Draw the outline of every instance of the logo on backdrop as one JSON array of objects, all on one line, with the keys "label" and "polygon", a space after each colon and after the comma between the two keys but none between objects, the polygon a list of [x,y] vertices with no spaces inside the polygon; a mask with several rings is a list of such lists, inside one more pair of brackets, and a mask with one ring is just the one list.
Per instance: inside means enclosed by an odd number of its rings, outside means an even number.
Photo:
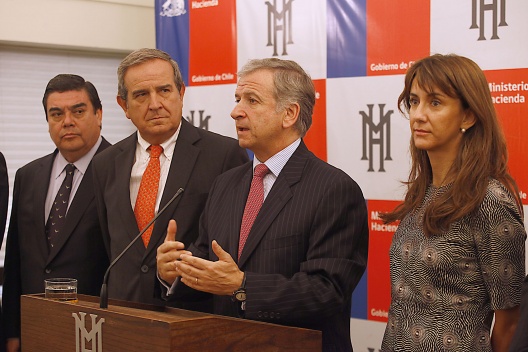
[{"label": "logo on backdrop", "polygon": [[185,1],[183,0],[166,0],[162,5],[162,11],[160,12],[160,16],[171,17],[179,16],[185,14],[186,12],[185,5]]},{"label": "logo on backdrop", "polygon": [[195,116],[196,111],[192,110],[190,110],[190,116],[187,116],[186,118],[188,122],[197,127],[205,130],[209,130],[209,126],[208,123],[211,117],[210,115],[204,116],[204,110],[199,110],[197,116]]},{"label": "logo on backdrop", "polygon": [[[102,352],[102,325],[106,320],[102,318],[97,321],[97,315],[90,314],[91,320],[91,326],[92,328],[90,332],[88,332],[85,326],[85,319],[86,313],[80,312],[79,311],[79,315],[72,313],[72,318],[73,316],[75,320],[76,342],[76,352]],[[87,342],[91,342],[91,348],[87,349],[86,346]]]},{"label": "logo on backdrop", "polygon": [[293,0],[282,0],[282,10],[280,13],[277,9],[277,0],[273,0],[273,5],[268,1],[265,2],[268,9],[267,16],[268,14],[268,42],[266,46],[273,46],[273,56],[278,56],[277,50],[278,42],[278,33],[282,31],[282,56],[288,55],[287,52],[287,44],[293,44],[292,35],[292,4]]},{"label": "logo on backdrop", "polygon": [[378,172],[385,172],[384,165],[384,161],[391,161],[391,139],[390,118],[394,111],[390,110],[384,113],[385,104],[378,104],[379,112],[379,124],[374,124],[373,114],[374,104],[367,104],[368,109],[368,113],[364,111],[359,112],[362,117],[362,137],[363,143],[362,156],[361,160],[369,160],[369,165],[368,172],[373,172],[374,156],[374,145],[379,145],[379,167]]},{"label": "logo on backdrop", "polygon": [[[497,33],[498,31],[498,27],[505,26],[509,26],[506,22],[506,0],[492,0],[492,2],[488,4],[484,4],[483,0],[478,1],[476,0],[472,0],[472,23],[469,29],[479,28],[479,36],[478,41],[487,40],[484,33],[485,29],[485,12],[490,10],[492,21],[492,35],[490,39],[500,39]],[[479,7],[477,2],[479,2]]]}]

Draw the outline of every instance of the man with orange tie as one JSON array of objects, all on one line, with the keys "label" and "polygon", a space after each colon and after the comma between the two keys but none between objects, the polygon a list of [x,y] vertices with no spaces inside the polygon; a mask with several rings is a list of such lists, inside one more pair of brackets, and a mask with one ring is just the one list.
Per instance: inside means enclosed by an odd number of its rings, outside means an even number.
[{"label": "man with orange tie", "polygon": [[24,294],[44,293],[44,278],[74,278],[78,280],[78,293],[98,296],[105,270],[109,264],[103,241],[95,204],[92,175],[92,157],[110,145],[101,135],[102,117],[102,105],[95,87],[80,76],[69,74],[59,74],[47,83],[43,99],[43,103],[50,136],[57,148],[53,153],[33,161],[18,170],[15,177],[11,215],[7,237],[3,294],[4,326],[7,342],[7,351],[16,352],[24,342],[20,340],[20,296]]},{"label": "man with orange tie", "polygon": [[[159,209],[164,207],[181,187],[184,191],[129,250],[121,258],[109,272],[108,293],[110,298],[156,304],[167,304],[155,298],[156,276],[156,249],[164,241],[167,224],[170,219],[176,219],[180,225],[178,240],[188,245],[194,241],[198,233],[198,220],[204,206],[211,184],[216,176],[248,161],[247,152],[239,146],[236,140],[197,128],[182,118],[182,111],[185,86],[177,63],[165,52],[154,49],[139,49],[128,55],[121,63],[118,69],[118,103],[137,129],[136,133],[119,142],[94,159],[94,174],[97,204],[104,236],[110,257],[113,261],[155,215]],[[189,309],[210,310],[206,305],[180,304],[176,301],[175,306]]]},{"label": "man with orange tie", "polygon": [[347,174],[319,159],[310,152],[302,139],[311,125],[315,96],[312,80],[298,64],[290,60],[262,59],[248,62],[238,74],[238,83],[235,93],[236,106],[231,113],[236,125],[240,145],[254,152],[254,161],[224,173],[214,183],[200,221],[200,233],[196,242],[189,247],[179,241],[180,224],[177,219],[169,224],[165,243],[158,248],[158,268],[164,296],[167,300],[193,298],[200,292],[214,294],[214,313],[223,315],[314,329],[322,331],[323,351],[352,351],[350,336],[351,295],[366,268],[368,247],[368,230],[366,205],[361,189]]}]

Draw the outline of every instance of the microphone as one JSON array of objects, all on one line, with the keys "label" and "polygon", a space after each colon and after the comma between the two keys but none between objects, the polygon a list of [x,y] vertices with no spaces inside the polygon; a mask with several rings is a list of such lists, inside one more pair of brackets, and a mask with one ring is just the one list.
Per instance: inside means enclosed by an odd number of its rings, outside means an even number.
[{"label": "microphone", "polygon": [[179,197],[184,190],[183,188],[179,188],[177,192],[174,195],[168,202],[154,217],[139,233],[127,246],[109,265],[105,273],[100,293],[100,308],[106,309],[108,306],[108,293],[107,288],[108,278],[110,270],[128,250],[144,233],[157,219],[168,207],[175,199]]}]

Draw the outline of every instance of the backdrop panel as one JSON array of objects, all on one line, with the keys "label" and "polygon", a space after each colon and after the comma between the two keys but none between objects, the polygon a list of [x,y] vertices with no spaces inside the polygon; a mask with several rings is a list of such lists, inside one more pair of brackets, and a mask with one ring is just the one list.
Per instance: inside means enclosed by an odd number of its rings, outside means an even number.
[{"label": "backdrop panel", "polygon": [[[528,46],[523,44],[528,36],[528,0],[399,0],[387,1],[365,0],[189,0],[156,0],[158,47],[169,52],[183,66],[189,86],[185,97],[184,114],[189,117],[194,110],[194,124],[234,137],[234,129],[229,113],[233,107],[236,77],[221,74],[235,72],[250,58],[276,57],[294,60],[300,63],[314,79],[317,95],[313,126],[306,137],[307,144],[319,157],[344,170],[359,183],[367,199],[369,213],[370,241],[368,268],[354,294],[351,315],[351,336],[355,350],[372,352],[379,349],[385,327],[390,297],[388,249],[396,226],[384,226],[379,218],[379,212],[390,210],[400,202],[405,191],[400,181],[407,179],[409,168],[409,121],[397,110],[397,99],[403,87],[403,75],[413,62],[432,53],[455,53],[470,57],[485,70],[496,107],[504,127],[510,153],[510,168],[520,187],[524,204],[528,204],[528,174],[523,170],[528,150],[527,139]],[[198,74],[214,76],[213,80],[198,82],[191,78]],[[201,110],[209,123],[200,125],[196,116]]]}]

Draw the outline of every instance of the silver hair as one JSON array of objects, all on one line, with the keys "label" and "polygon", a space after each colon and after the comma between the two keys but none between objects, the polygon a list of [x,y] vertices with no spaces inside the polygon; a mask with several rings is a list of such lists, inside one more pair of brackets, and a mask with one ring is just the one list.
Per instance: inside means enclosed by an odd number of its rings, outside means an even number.
[{"label": "silver hair", "polygon": [[286,108],[291,104],[298,103],[300,107],[299,119],[297,121],[295,127],[298,130],[300,137],[304,137],[312,123],[313,110],[315,103],[315,90],[313,82],[311,78],[303,69],[300,65],[293,61],[274,58],[267,58],[263,59],[254,59],[247,62],[238,73],[239,78],[259,70],[269,70],[273,72],[274,80],[274,95],[277,102],[277,112]]}]

